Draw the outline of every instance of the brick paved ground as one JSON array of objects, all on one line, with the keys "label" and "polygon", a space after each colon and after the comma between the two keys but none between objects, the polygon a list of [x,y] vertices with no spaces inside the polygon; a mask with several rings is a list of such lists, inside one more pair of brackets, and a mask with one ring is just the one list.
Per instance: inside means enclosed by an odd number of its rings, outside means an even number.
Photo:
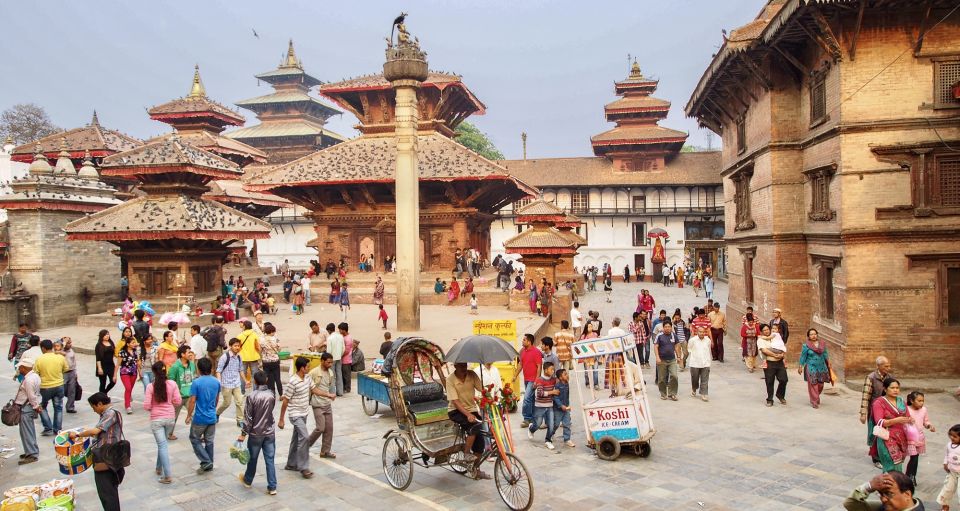
[{"label": "brick paved ground", "polygon": [[[615,462],[600,461],[586,447],[578,415],[574,419],[574,439],[579,447],[551,452],[527,440],[518,427],[519,416],[513,422],[518,454],[533,474],[536,496],[534,509],[600,509],[733,510],[839,509],[844,495],[876,472],[865,453],[864,428],[857,419],[859,396],[843,387],[836,396],[825,396],[822,407],[815,411],[805,404],[805,385],[792,369],[786,406],[765,407],[763,385],[758,374],[748,374],[736,357],[738,343],[727,340],[728,362],[713,368],[709,404],[690,398],[686,389],[690,378],[682,373],[680,402],[663,402],[653,396],[652,408],[658,430],[649,459],[625,455]],[[279,496],[266,496],[262,465],[253,489],[244,489],[235,478],[242,467],[227,455],[237,430],[231,419],[222,421],[217,434],[216,469],[203,477],[194,473],[197,464],[184,428],[178,428],[180,438],[170,446],[176,483],[168,487],[155,483],[152,469],[156,450],[143,410],[126,417],[126,433],[134,447],[134,459],[120,493],[127,509],[250,510],[271,506],[277,511],[289,509],[504,509],[492,481],[472,481],[440,468],[414,469],[414,480],[407,492],[395,492],[386,485],[380,461],[383,434],[396,425],[391,412],[375,418],[365,416],[355,394],[335,402],[336,439],[333,447],[339,456],[335,463],[314,457],[311,462],[317,477],[306,481],[293,472],[279,471]],[[919,497],[932,504],[941,482],[939,455],[957,411],[957,402],[947,394],[927,395],[931,416],[940,431],[928,435],[929,454],[921,460]],[[43,446],[41,462],[19,468],[11,457],[0,470],[0,488],[42,481],[58,475],[50,446]],[[614,314],[630,315],[639,285],[615,285],[614,303],[606,305],[600,292],[582,298],[582,309],[601,309],[606,325]],[[691,290],[650,286],[659,306],[680,307],[685,311],[703,299],[694,299]],[[91,474],[77,476],[80,501],[86,510],[99,508]],[[80,357],[80,380],[87,392],[95,386],[91,357]],[[83,405],[79,414],[66,416],[65,428],[94,423],[94,414]],[[289,429],[279,432],[277,464],[282,468],[290,436]],[[16,388],[6,377],[0,383],[0,396],[10,396]],[[15,428],[4,428],[3,432],[20,451]],[[718,285],[718,299],[725,300],[725,287]],[[138,389],[134,395],[139,408],[142,391]],[[123,399],[119,387],[112,392],[113,397]]]}]

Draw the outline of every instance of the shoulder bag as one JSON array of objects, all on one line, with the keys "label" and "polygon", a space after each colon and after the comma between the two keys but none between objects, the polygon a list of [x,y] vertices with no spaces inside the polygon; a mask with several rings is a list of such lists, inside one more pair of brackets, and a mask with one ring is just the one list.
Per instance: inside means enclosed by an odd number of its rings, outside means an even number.
[{"label": "shoulder bag", "polygon": [[[22,406],[15,403],[15,397],[14,399],[10,399],[3,407],[0,413],[0,422],[7,426],[17,426],[21,423]],[[22,381],[15,396],[20,393],[19,392],[23,385]]]},{"label": "shoulder bag", "polygon": [[129,441],[125,440],[123,432],[123,425],[122,416],[119,411],[113,410],[116,414],[120,429],[121,439],[114,443],[102,445],[92,450],[95,462],[105,464],[107,468],[115,471],[130,465],[131,451],[131,447]]},{"label": "shoulder bag", "polygon": [[358,346],[355,346],[352,351],[352,360],[351,371],[356,372],[361,372],[365,371],[365,358],[363,353]]}]

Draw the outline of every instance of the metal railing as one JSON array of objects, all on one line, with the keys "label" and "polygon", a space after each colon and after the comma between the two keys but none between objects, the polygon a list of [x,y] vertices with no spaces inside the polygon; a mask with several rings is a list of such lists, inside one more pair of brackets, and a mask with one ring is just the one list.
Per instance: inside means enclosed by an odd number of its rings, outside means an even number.
[{"label": "metal railing", "polygon": [[[722,206],[699,207],[681,206],[643,207],[642,208],[625,206],[623,207],[579,208],[563,208],[573,214],[579,216],[589,215],[596,216],[606,216],[629,215],[642,216],[680,214],[694,214],[708,216],[712,216],[723,215],[724,209]],[[501,213],[505,217],[513,217],[517,215],[513,210]]]}]

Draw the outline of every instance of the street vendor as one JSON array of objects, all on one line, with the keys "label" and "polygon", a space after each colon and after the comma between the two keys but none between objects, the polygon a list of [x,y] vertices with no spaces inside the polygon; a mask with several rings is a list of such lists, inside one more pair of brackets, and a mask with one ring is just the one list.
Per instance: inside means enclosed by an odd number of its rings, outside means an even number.
[{"label": "street vendor", "polygon": [[[448,400],[448,418],[462,428],[466,436],[464,447],[464,462],[470,464],[476,460],[474,444],[483,426],[476,397],[482,390],[480,379],[475,373],[469,370],[466,363],[456,363],[454,372],[446,381],[446,393]],[[483,473],[477,471],[477,478],[490,478]],[[476,450],[482,453],[482,441]]]}]

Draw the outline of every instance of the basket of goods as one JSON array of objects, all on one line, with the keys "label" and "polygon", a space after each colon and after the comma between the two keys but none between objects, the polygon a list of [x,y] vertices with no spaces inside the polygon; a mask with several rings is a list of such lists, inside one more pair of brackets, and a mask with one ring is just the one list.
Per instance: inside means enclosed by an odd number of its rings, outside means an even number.
[{"label": "basket of goods", "polygon": [[66,475],[75,475],[83,472],[93,466],[92,446],[92,437],[78,437],[73,441],[68,434],[72,431],[80,431],[78,430],[67,430],[59,433],[54,440],[55,453],[61,472]]}]

